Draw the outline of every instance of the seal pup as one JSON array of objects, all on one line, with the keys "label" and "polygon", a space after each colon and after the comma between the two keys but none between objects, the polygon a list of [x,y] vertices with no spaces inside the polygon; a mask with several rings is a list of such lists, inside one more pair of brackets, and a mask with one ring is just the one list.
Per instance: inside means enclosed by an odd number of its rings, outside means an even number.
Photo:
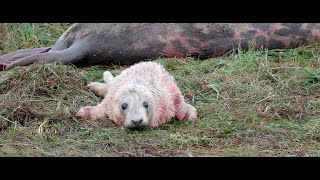
[{"label": "seal pup", "polygon": [[140,129],[157,127],[169,121],[174,117],[181,121],[197,121],[197,112],[194,106],[187,103],[181,93],[174,79],[165,69],[162,65],[154,62],[140,62],[122,71],[118,76],[114,77],[112,75],[108,70],[103,75],[105,83],[93,82],[88,84],[89,89],[96,94],[104,98],[101,103],[95,106],[86,106],[81,108],[76,115],[87,120],[96,120],[108,117],[114,121],[117,125],[131,129]]}]

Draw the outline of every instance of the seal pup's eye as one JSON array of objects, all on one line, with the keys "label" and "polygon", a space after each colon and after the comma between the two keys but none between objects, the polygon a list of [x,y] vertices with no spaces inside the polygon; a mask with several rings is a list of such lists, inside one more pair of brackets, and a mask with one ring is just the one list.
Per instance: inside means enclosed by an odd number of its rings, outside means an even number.
[{"label": "seal pup's eye", "polygon": [[123,103],[121,106],[123,111],[124,110],[128,107],[128,104],[127,103]]},{"label": "seal pup's eye", "polygon": [[147,108],[148,108],[148,102],[145,101],[143,104],[144,107]]}]

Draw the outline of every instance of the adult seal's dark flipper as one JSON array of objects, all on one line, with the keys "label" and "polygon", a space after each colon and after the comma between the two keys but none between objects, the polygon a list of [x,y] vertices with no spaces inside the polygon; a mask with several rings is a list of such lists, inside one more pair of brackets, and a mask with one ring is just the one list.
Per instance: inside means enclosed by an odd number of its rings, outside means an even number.
[{"label": "adult seal's dark flipper", "polygon": [[47,52],[52,48],[50,47],[46,47],[42,48],[38,48],[28,49],[24,49],[9,53],[4,55],[0,57],[0,69],[2,70],[8,66],[10,64],[22,58],[23,58],[37,54],[39,54]]},{"label": "adult seal's dark flipper", "polygon": [[40,53],[36,53],[32,55],[24,57],[21,58],[15,61],[14,61],[6,66],[5,70],[7,70],[11,69],[16,66],[23,66],[31,64],[37,62],[51,63],[52,62],[60,62],[64,64],[76,64],[76,62],[81,60],[84,56],[86,51],[83,47],[87,48],[87,46],[79,44],[75,43],[77,44],[74,44],[68,48],[60,51],[51,51]]},{"label": "adult seal's dark flipper", "polygon": [[7,66],[6,70],[10,69],[16,66],[28,65],[35,62],[42,62],[46,63],[58,61],[64,64],[73,64],[79,66],[122,64],[130,65],[140,61],[151,60],[160,56],[165,57],[184,57],[189,56],[204,59],[224,55],[229,52],[233,52],[239,46],[243,49],[248,49],[250,44],[256,49],[263,47],[270,49],[286,49],[319,42],[320,30],[320,24],[296,23],[190,23],[107,23],[91,24],[75,24],[68,29],[58,40],[52,48],[39,53],[31,53],[27,56],[17,56],[14,58],[2,58],[8,55],[1,56],[3,66]]}]

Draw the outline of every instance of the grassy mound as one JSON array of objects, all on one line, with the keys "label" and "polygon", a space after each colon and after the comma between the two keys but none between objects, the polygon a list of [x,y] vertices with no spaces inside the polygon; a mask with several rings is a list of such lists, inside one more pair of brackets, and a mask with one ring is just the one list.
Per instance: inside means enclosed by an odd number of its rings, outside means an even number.
[{"label": "grassy mound", "polygon": [[74,114],[79,107],[78,104],[88,103],[92,103],[92,100],[88,100],[92,94],[84,90],[86,85],[84,73],[81,71],[71,66],[66,66],[55,64],[48,65],[33,65],[29,67],[21,68],[16,68],[12,71],[3,73],[0,82],[1,83],[0,90],[2,94],[0,97],[0,109],[1,121],[0,127],[4,127],[9,124],[15,121],[23,124],[31,120],[36,121],[70,120],[72,114]]}]

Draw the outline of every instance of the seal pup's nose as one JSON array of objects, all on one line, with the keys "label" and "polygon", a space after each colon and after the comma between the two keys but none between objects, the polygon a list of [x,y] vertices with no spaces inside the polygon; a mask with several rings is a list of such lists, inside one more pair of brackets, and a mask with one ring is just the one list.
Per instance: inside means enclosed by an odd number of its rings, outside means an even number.
[{"label": "seal pup's nose", "polygon": [[136,126],[140,126],[142,123],[142,119],[137,119],[139,120],[131,120],[132,124]]}]

